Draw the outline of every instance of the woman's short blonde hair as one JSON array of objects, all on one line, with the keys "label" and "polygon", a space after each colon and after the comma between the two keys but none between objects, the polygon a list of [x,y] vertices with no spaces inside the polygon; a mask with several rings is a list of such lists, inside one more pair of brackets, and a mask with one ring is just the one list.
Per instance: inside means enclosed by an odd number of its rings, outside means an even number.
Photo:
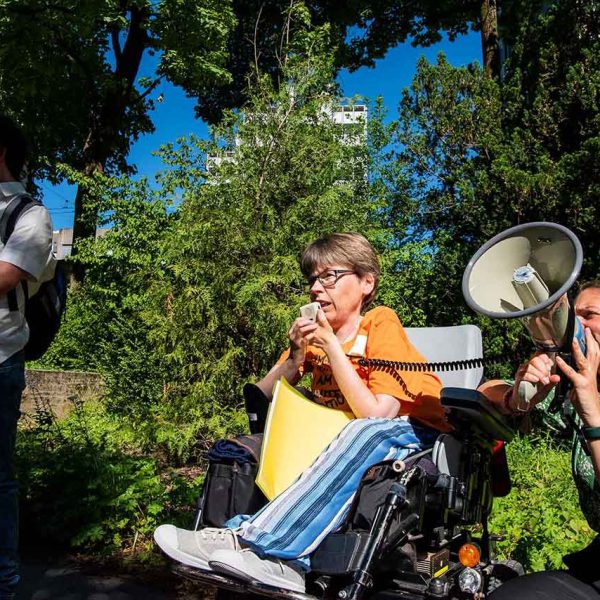
[{"label": "woman's short blonde hair", "polygon": [[380,267],[377,255],[373,247],[363,235],[351,232],[334,233],[318,239],[310,244],[304,251],[301,257],[300,266],[302,273],[307,278],[328,266],[338,265],[353,270],[358,276],[363,277],[367,274],[371,274],[374,278],[374,284],[373,291],[364,299],[362,308],[365,309],[372,301],[375,296],[380,276]]}]

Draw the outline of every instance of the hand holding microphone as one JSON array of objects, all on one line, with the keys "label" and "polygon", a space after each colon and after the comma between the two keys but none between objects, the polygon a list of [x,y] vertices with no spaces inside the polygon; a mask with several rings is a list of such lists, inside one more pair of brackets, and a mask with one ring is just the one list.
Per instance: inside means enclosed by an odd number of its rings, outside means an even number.
[{"label": "hand holding microphone", "polygon": [[294,320],[288,332],[288,337],[290,341],[290,354],[298,366],[301,365],[304,359],[306,348],[309,342],[308,338],[317,327],[316,322],[318,313],[320,306],[318,302],[314,302],[300,307],[300,317]]}]

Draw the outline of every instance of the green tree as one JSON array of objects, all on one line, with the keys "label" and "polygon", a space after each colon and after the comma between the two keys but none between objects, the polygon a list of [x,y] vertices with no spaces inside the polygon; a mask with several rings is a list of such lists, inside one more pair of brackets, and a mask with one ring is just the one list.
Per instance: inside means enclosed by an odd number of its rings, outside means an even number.
[{"label": "green tree", "polygon": [[[383,58],[390,48],[409,41],[414,45],[428,46],[441,40],[444,34],[452,41],[471,30],[481,31],[483,63],[488,76],[499,75],[498,44],[498,21],[496,0],[410,0],[381,0],[377,2],[362,0],[352,0],[342,3],[329,0],[307,0],[303,3],[310,14],[312,25],[317,26],[328,25],[331,44],[335,55],[334,69],[347,68],[354,70],[366,66],[373,67],[376,59]],[[237,21],[229,36],[227,67],[233,79],[212,88],[210,92],[198,98],[197,113],[210,122],[215,123],[221,118],[225,109],[241,106],[247,99],[247,78],[258,69],[271,77],[275,86],[281,81],[281,37],[301,25],[296,19],[289,20],[289,7],[295,4],[293,0],[231,0]],[[511,20],[518,15],[513,7],[517,0],[503,1],[503,10]],[[511,39],[512,29],[504,28],[504,36]],[[537,0],[531,4],[538,6],[542,3]]]},{"label": "green tree", "polygon": [[540,218],[559,222],[569,227],[579,236],[584,248],[586,258],[582,275],[587,278],[599,274],[600,246],[596,230],[600,192],[599,178],[600,162],[598,147],[600,140],[600,44],[597,2],[572,2],[557,0],[547,6],[545,11],[524,20],[507,67],[506,84],[503,88],[504,120],[507,137],[506,160],[508,165],[509,143],[513,143],[513,164],[520,181],[518,192],[511,207],[514,221],[524,222]]},{"label": "green tree", "polygon": [[[150,114],[153,104],[150,94],[161,80],[165,79],[183,88],[188,95],[198,96],[211,86],[229,77],[224,67],[226,38],[234,20],[229,3],[212,0],[163,0],[159,2],[119,0],[59,0],[51,3],[35,0],[25,3],[15,0],[1,0],[0,5],[0,37],[3,41],[0,51],[0,104],[22,122],[35,145],[32,175],[56,181],[63,176],[56,165],[64,163],[86,175],[126,173],[131,171],[125,160],[131,144],[139,135],[154,130]],[[97,225],[96,215],[89,205],[94,203],[80,186],[75,201],[74,240],[93,236]],[[151,76],[140,77],[141,60],[153,55],[155,66]]]},{"label": "green tree", "polygon": [[[241,112],[229,114],[226,122],[214,129],[211,141],[183,140],[162,150],[167,167],[154,190],[145,180],[135,183],[124,178],[82,175],[73,170],[68,173],[94,201],[90,208],[112,226],[103,238],[83,242],[80,247],[81,258],[89,267],[83,284],[73,290],[64,328],[45,361],[54,366],[98,369],[108,381],[107,402],[111,412],[135,421],[141,439],[163,442],[176,454],[187,452],[199,429],[211,439],[240,422],[234,416],[242,380],[259,374],[281,346],[281,338],[304,295],[296,263],[300,248],[319,233],[342,227],[360,229],[368,227],[364,147],[344,145],[329,115],[339,101],[332,77],[327,29],[311,30],[306,13],[300,7],[296,18],[304,19],[306,30],[296,35],[285,57],[286,88],[274,93],[266,76],[253,83],[252,102]],[[234,160],[206,170],[208,155],[220,156],[235,147]],[[346,135],[363,135],[364,122],[343,130]],[[168,198],[183,199],[173,210],[163,201]]]},{"label": "green tree", "polygon": [[[332,85],[333,73],[326,27],[298,33],[289,47],[283,68],[286,85],[274,91],[268,77],[260,77],[253,86],[248,104],[241,113],[230,114],[222,125],[213,129],[213,141],[199,144],[187,143],[167,157],[173,167],[164,184],[183,189],[180,218],[168,241],[167,260],[171,275],[169,283],[157,291],[162,307],[156,312],[163,316],[161,330],[169,372],[174,373],[164,405],[172,431],[161,431],[187,443],[200,424],[209,424],[228,414],[222,410],[239,405],[241,382],[262,375],[282,350],[286,330],[306,297],[297,263],[302,247],[326,231],[345,230],[373,231],[371,203],[366,189],[364,147],[343,144],[339,129],[328,116],[341,100]],[[233,156],[207,172],[200,172],[197,165],[205,163],[207,155],[223,156],[224,149],[233,150]],[[357,124],[344,133],[360,136],[365,124]],[[301,9],[299,16],[308,24],[308,14]]]},{"label": "green tree", "polygon": [[[294,8],[306,26],[290,40],[283,63],[286,86],[274,89],[268,76],[260,76],[251,84],[250,101],[243,111],[229,113],[223,124],[213,128],[211,140],[186,139],[162,149],[168,169],[161,175],[156,196],[143,186],[115,189],[103,209],[116,225],[107,236],[88,247],[89,272],[74,311],[74,327],[90,319],[108,324],[92,337],[87,326],[75,346],[90,349],[98,369],[109,374],[112,409],[135,419],[141,436],[166,448],[172,454],[185,457],[196,444],[242,426],[238,412],[242,382],[262,376],[287,344],[286,331],[307,297],[297,261],[303,246],[325,233],[340,230],[362,231],[382,250],[385,273],[397,272],[381,289],[382,296],[415,323],[424,317],[396,294],[401,281],[410,280],[410,269],[399,270],[420,257],[410,255],[395,242],[407,221],[386,209],[386,194],[405,192],[387,148],[390,132],[381,122],[381,108],[376,108],[367,128],[364,121],[340,127],[330,116],[341,100],[333,81],[334,68],[327,27],[311,28],[308,13],[301,7]],[[176,196],[182,199],[175,213],[168,213],[151,199]],[[72,345],[63,356],[78,352]]]},{"label": "green tree", "polygon": [[[396,210],[412,215],[411,239],[427,244],[434,276],[421,300],[431,323],[446,324],[476,317],[464,307],[460,284],[464,267],[477,248],[495,234],[518,223],[545,220],[558,222],[572,229],[581,239],[586,255],[582,277],[596,276],[600,260],[596,230],[598,198],[598,122],[600,89],[597,26],[592,9],[577,3],[555,2],[544,11],[529,15],[516,39],[503,81],[490,80],[480,67],[453,68],[441,56],[435,66],[421,61],[410,89],[405,90],[396,127],[397,157],[410,187]],[[532,350],[529,340],[518,323],[491,323],[486,319],[480,319],[491,354],[506,353],[508,371]]]},{"label": "green tree", "polygon": [[177,218],[167,199],[174,197],[163,190],[153,190],[145,179],[134,183],[126,178],[111,178],[104,176],[86,177],[74,172],[69,174],[95,199],[93,209],[103,216],[102,225],[111,225],[104,235],[96,240],[83,240],[80,247],[81,258],[89,267],[83,284],[71,287],[65,318],[57,339],[43,358],[43,365],[64,369],[96,370],[102,374],[106,385],[106,403],[111,412],[137,423],[140,428],[152,425],[152,410],[160,398],[166,375],[159,347],[153,343],[153,333],[150,290],[151,282],[164,276],[165,264],[163,253],[165,235]]},{"label": "green tree", "polygon": [[[274,86],[282,82],[282,42],[303,25],[292,10],[296,4],[305,6],[313,25],[329,24],[330,50],[336,54],[335,68],[371,65],[391,47],[410,38],[417,44],[432,44],[446,31],[451,39],[471,26],[482,31],[488,74],[496,70],[492,63],[497,53],[495,4],[493,0],[469,0],[458,4],[424,1],[417,3],[355,1],[345,5],[319,1],[302,3],[276,0],[254,2],[234,0],[230,3],[163,0],[157,3],[122,0],[63,0],[49,4],[36,0],[26,4],[13,0],[0,1],[0,34],[4,42],[0,55],[0,103],[24,124],[36,146],[31,177],[61,180],[63,171],[55,167],[62,162],[86,175],[133,171],[126,159],[132,141],[153,129],[151,93],[163,78],[183,88],[187,94],[198,99],[197,114],[215,123],[222,117],[224,108],[235,108],[245,103],[248,75],[257,72],[270,75]],[[75,199],[74,241],[94,235],[98,216],[85,205],[92,204],[79,187]],[[143,58],[156,54],[156,66],[150,76],[139,77]],[[83,277],[83,265],[79,262],[75,272],[78,279]],[[347,37],[352,27],[362,33]]]}]

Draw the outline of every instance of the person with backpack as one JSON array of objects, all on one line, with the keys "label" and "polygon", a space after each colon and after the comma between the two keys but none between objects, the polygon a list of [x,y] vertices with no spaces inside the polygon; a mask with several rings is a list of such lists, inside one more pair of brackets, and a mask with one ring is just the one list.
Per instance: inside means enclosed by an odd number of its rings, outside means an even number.
[{"label": "person with backpack", "polygon": [[8,238],[0,235],[0,600],[14,599],[19,579],[18,556],[18,490],[15,478],[15,441],[22,392],[25,386],[24,351],[30,333],[25,316],[26,286],[27,282],[35,283],[41,279],[52,259],[52,224],[47,210],[38,202],[29,202],[25,210],[14,213],[16,204],[21,204],[24,196],[28,197],[20,178],[25,164],[28,143],[21,130],[11,118],[0,114],[0,229],[12,229]]}]

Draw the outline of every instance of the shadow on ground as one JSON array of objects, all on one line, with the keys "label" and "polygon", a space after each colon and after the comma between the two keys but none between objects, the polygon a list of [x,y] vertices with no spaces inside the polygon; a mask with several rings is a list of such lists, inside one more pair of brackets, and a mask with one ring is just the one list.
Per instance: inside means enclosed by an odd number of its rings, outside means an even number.
[{"label": "shadow on ground", "polygon": [[172,590],[164,589],[138,581],[129,576],[117,576],[89,574],[82,570],[77,564],[64,561],[49,566],[48,561],[36,560],[24,561],[21,567],[22,581],[17,600],[129,600],[137,599],[148,600],[165,600],[169,599],[188,600],[194,599],[205,600],[213,596],[212,589],[194,587],[176,582]]}]

